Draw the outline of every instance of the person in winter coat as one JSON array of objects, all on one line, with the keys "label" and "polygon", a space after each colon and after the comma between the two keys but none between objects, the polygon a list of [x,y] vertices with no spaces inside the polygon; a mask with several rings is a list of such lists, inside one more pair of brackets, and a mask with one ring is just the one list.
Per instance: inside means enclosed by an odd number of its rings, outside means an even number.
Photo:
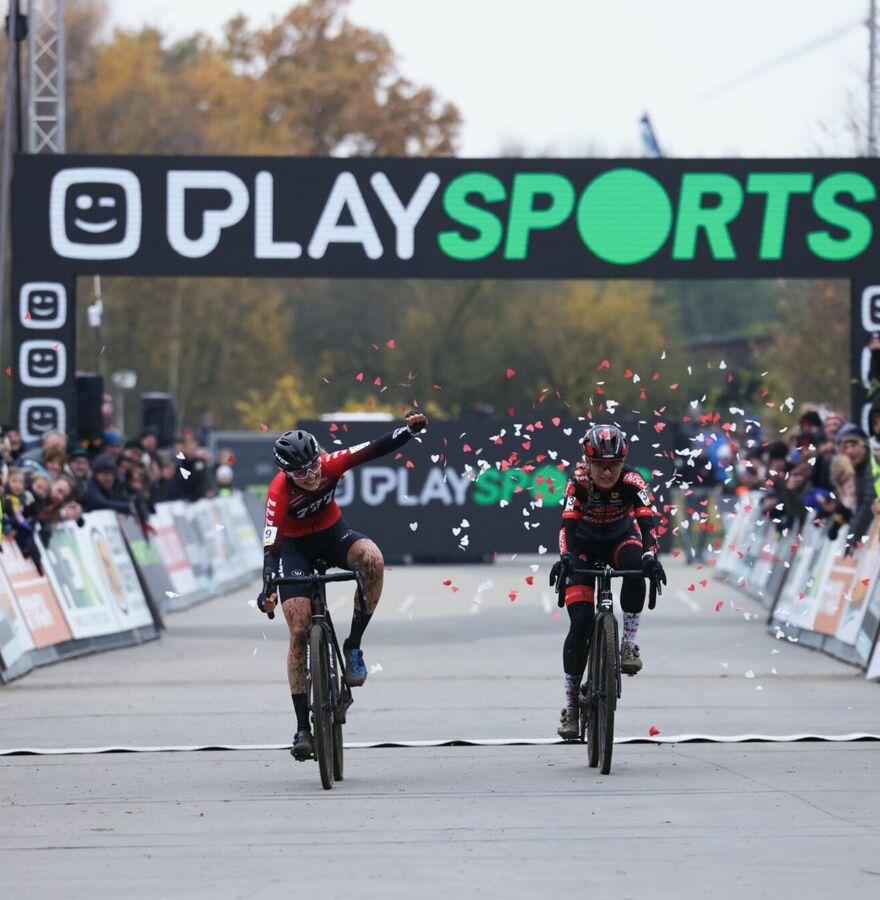
[{"label": "person in winter coat", "polygon": [[851,554],[865,539],[874,514],[873,507],[877,494],[874,469],[879,464],[873,459],[868,436],[860,427],[853,423],[849,423],[841,428],[837,436],[838,449],[849,458],[855,472],[855,510],[851,521],[846,554]]},{"label": "person in winter coat", "polygon": [[96,458],[92,466],[92,477],[85,485],[80,500],[81,507],[87,512],[95,510],[109,509],[124,514],[134,514],[132,501],[125,499],[117,479],[117,466],[111,455],[103,454]]}]

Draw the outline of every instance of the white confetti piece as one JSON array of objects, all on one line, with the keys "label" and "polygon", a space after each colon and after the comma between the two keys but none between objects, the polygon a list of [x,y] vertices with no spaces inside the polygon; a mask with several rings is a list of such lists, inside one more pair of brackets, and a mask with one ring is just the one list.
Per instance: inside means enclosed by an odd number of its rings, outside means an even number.
[{"label": "white confetti piece", "polygon": [[410,524],[409,522],[409,527],[412,532],[415,532],[418,528],[418,522],[411,522]]},{"label": "white confetti piece", "polygon": [[185,468],[181,467],[179,470],[184,480],[186,480],[190,477],[191,473],[191,471]]},{"label": "white confetti piece", "polygon": [[542,545],[539,545],[538,552],[539,554],[543,555],[547,553],[549,549]]},{"label": "white confetti piece", "polygon": [[754,670],[749,670],[745,672],[745,677],[749,679],[753,679],[755,676]]},{"label": "white confetti piece", "polygon": [[478,593],[484,593],[489,590],[495,585],[492,579],[487,579],[478,586]]},{"label": "white confetti piece", "polygon": [[761,691],[763,690],[763,686],[761,685],[756,685],[756,689],[757,691]]},{"label": "white confetti piece", "polygon": [[257,647],[254,647],[253,654],[251,655],[256,656],[257,654]]},{"label": "white confetti piece", "polygon": [[369,669],[369,674],[375,674],[383,671],[383,667],[380,663],[376,663],[371,665]]},{"label": "white confetti piece", "polygon": [[179,452],[176,454],[176,458],[180,460],[184,460],[186,458],[183,452]]},{"label": "white confetti piece", "polygon": [[165,595],[169,598],[172,599],[176,598],[180,596],[180,594],[173,591],[165,591]]}]

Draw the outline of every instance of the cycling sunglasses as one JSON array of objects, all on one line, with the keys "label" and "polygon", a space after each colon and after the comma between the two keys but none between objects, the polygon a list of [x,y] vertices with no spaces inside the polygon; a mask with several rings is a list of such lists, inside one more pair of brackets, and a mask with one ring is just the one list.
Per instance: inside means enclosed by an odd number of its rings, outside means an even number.
[{"label": "cycling sunglasses", "polygon": [[306,478],[311,474],[319,471],[321,467],[321,459],[319,455],[312,463],[307,466],[293,469],[288,472],[289,475],[296,478]]}]

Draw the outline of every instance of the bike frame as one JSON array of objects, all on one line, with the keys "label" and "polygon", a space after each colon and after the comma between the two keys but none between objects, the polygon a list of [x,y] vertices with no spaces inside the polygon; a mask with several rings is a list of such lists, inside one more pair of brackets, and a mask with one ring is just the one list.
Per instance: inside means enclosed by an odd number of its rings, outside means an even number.
[{"label": "bike frame", "polygon": [[[321,560],[315,562],[315,571],[310,574],[274,577],[267,587],[292,586],[306,586],[310,588],[310,609],[311,617],[310,626],[316,624],[321,627],[329,644],[333,647],[333,652],[329,654],[331,684],[340,683],[339,697],[334,699],[334,718],[341,724],[345,723],[346,713],[352,702],[351,691],[343,675],[345,667],[344,661],[326,601],[326,584],[337,582],[354,581],[358,584],[356,600],[361,610],[366,609],[366,590],[361,572],[357,570],[326,575],[329,565]],[[307,657],[307,675],[310,670]],[[333,677],[338,671],[340,678]]]}]

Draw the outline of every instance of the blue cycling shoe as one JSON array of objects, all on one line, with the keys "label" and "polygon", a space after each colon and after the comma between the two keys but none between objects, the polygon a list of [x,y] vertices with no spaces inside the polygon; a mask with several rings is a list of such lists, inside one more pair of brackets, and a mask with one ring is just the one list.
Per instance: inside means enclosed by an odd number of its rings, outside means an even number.
[{"label": "blue cycling shoe", "polygon": [[363,653],[360,648],[351,648],[344,651],[346,663],[345,670],[345,677],[346,681],[349,686],[362,686],[367,679],[368,673],[363,657]]}]

